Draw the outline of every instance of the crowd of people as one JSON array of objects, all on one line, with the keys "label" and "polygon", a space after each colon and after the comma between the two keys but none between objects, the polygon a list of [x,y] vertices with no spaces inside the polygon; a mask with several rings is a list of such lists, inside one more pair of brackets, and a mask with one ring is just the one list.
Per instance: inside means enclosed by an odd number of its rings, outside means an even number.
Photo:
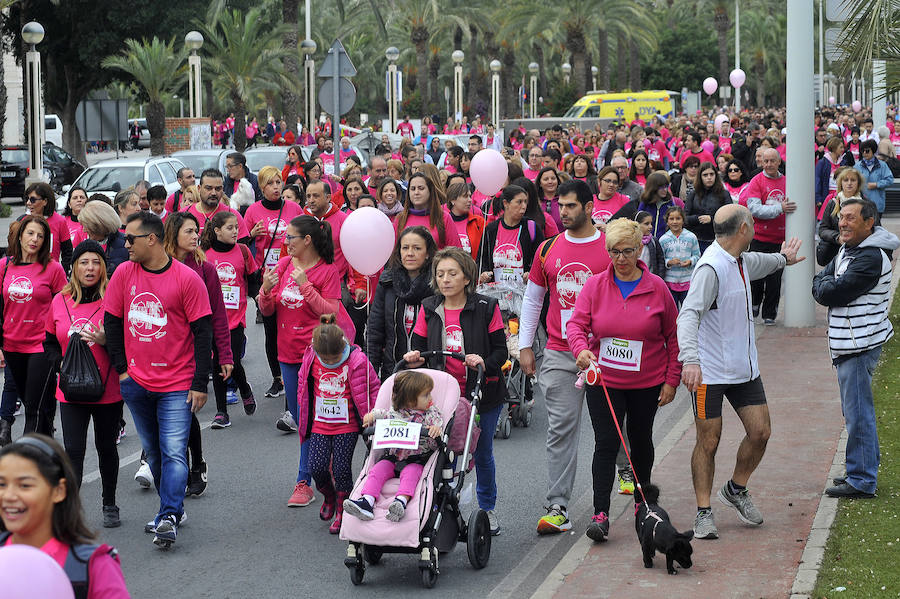
[{"label": "crowd of people", "polygon": [[[239,403],[248,417],[256,412],[256,395],[243,366],[248,320],[264,326],[264,349],[272,380],[265,397],[285,397],[276,429],[299,436],[298,469],[286,505],[308,507],[321,494],[320,516],[336,534],[345,515],[370,520],[376,496],[399,459],[401,484],[387,517],[403,520],[412,482],[433,445],[389,460],[354,498],[352,455],[363,426],[389,414],[371,410],[379,389],[399,362],[445,370],[457,380],[461,397],[471,397],[480,367],[485,375],[478,410],[482,433],[474,449],[477,503],[487,513],[492,535],[501,531],[492,438],[508,395],[501,371],[509,357],[506,325],[497,300],[480,292],[483,285],[509,283],[523,289],[517,348],[522,371],[540,383],[548,415],[546,512],[536,526],[541,535],[572,530],[568,509],[574,487],[582,409],[586,402],[594,435],[592,463],[593,515],[584,532],[597,543],[608,538],[612,489],[644,501],[636,483],[652,482],[654,419],[683,382],[691,393],[698,438],[691,464],[698,509],[693,534],[702,539],[718,537],[710,502],[724,397],[731,403],[746,429],[733,473],[716,496],[748,525],[764,522],[746,487],[770,436],[768,408],[756,357],[754,324],[776,325],[783,268],[801,260],[798,241],[785,239],[785,220],[799,204],[786,197],[784,113],[774,111],[633,122],[585,131],[555,126],[543,132],[515,129],[501,145],[491,123],[447,123],[445,130],[469,134],[467,147],[413,138],[409,127],[399,148],[385,142],[372,153],[364,170],[354,152],[334,151],[325,135],[308,163],[295,139],[287,143],[287,164],[250,173],[240,152],[227,155],[227,171],[180,169],[175,194],[142,181],[110,198],[74,187],[60,216],[50,187],[37,182],[26,189],[27,214],[10,228],[8,253],[2,264],[2,356],[6,373],[0,410],[0,513],[6,542],[31,544],[66,562],[66,551],[90,542],[78,499],[89,423],[93,426],[101,474],[103,527],[120,526],[116,492],[119,464],[116,443],[123,433],[126,404],[145,453],[135,480],[159,492],[159,510],[144,527],[159,547],[173,544],[185,518],[184,497],[204,493],[208,480],[198,413],[206,402],[210,379],[216,404],[212,430],[232,427],[228,406]],[[817,258],[825,267],[814,297],[867,327],[865,354],[833,321],[830,339],[849,406],[864,367],[872,366],[891,329],[882,307],[852,311],[890,281],[889,257],[900,241],[877,225],[900,139],[889,128],[873,132],[866,118],[862,136],[851,115],[817,115],[816,209],[820,216]],[[394,250],[381,272],[364,276],[343,256],[340,232],[347,215],[370,205],[394,224]],[[854,424],[840,496],[875,493],[869,409],[844,412]],[[428,381],[398,374],[390,416],[424,423],[433,437],[443,424],[430,408]],[[496,146],[506,158],[507,181],[493,197],[478,191],[468,170],[477,153]],[[80,373],[70,357],[84,349],[101,384],[92,395],[68,382]],[[38,483],[47,509],[39,513],[17,486],[23,477]],[[97,560],[98,575],[125,590],[113,555]],[[25,437],[11,439],[17,401],[25,407]],[[863,267],[867,287],[854,294],[846,273]],[[444,349],[465,356],[425,360],[421,353]],[[247,204],[233,201],[244,180],[253,191]],[[285,143],[289,129],[271,126],[271,143]],[[604,385],[585,384],[586,373],[599,367]],[[64,446],[56,445],[57,404]],[[64,518],[69,531],[48,524]]]}]

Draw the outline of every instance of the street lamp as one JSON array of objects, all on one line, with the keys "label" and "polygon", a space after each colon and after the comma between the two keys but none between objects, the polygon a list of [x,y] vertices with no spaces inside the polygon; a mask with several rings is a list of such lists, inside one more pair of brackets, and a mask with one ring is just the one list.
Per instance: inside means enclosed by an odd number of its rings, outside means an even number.
[{"label": "street lamp", "polygon": [[25,182],[26,186],[43,180],[42,150],[45,135],[42,96],[40,54],[34,47],[44,39],[44,29],[39,23],[32,21],[25,24],[22,30],[22,39],[29,47],[26,53],[26,81],[24,87],[27,91],[28,121],[27,133],[29,148],[29,170]]},{"label": "street lamp", "polygon": [[385,55],[388,61],[388,84],[387,88],[390,129],[392,132],[396,131],[397,125],[397,102],[398,98],[397,87],[397,68],[396,63],[400,53],[397,47],[392,46],[387,48]]},{"label": "street lamp", "polygon": [[203,45],[204,39],[201,33],[197,31],[190,31],[185,36],[185,44],[191,53],[188,58],[189,68],[189,112],[190,118],[200,118],[202,115],[202,93],[201,70],[201,61],[197,52]]},{"label": "street lamp", "polygon": [[597,76],[599,71],[598,67],[594,66],[591,67],[592,81],[592,88],[593,90],[597,90]]},{"label": "street lamp", "polygon": [[529,72],[531,73],[530,80],[529,96],[530,116],[532,119],[536,118],[537,86],[537,77],[539,70],[539,65],[535,62],[531,62],[528,66]]},{"label": "street lamp", "polygon": [[500,95],[500,80],[499,73],[502,67],[501,61],[495,59],[490,62],[489,66],[492,73],[491,84],[492,82],[492,113],[491,111],[492,123],[494,124],[495,128],[499,126],[499,115],[500,111],[499,107]]},{"label": "street lamp", "polygon": [[[308,38],[301,42],[300,47],[301,52],[305,55],[304,64],[304,102],[305,106],[304,111],[304,121],[310,133],[314,133],[315,123],[315,117],[314,113],[315,103],[315,64],[312,56],[315,52],[317,48],[316,42]],[[302,131],[298,131],[297,133],[298,137]]]},{"label": "street lamp", "polygon": [[564,83],[568,86],[570,79],[570,75],[572,71],[571,65],[567,62],[562,64],[562,71],[564,75]]},{"label": "street lamp", "polygon": [[450,55],[454,64],[454,119],[461,119],[461,114],[463,110],[463,70],[462,63],[465,57],[464,52],[460,50],[456,50]]}]

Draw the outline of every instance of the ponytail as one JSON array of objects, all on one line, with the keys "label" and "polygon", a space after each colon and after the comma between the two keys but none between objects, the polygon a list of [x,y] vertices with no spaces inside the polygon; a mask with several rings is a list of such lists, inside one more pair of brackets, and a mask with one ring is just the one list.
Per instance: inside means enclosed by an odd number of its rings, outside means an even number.
[{"label": "ponytail", "polygon": [[347,343],[345,339],[343,331],[336,323],[336,317],[334,313],[320,315],[320,324],[313,330],[312,343],[314,351],[320,356],[324,355],[331,356],[342,353]]},{"label": "ponytail", "polygon": [[221,228],[227,223],[229,219],[234,219],[238,218],[232,213],[227,211],[223,211],[217,213],[207,221],[199,242],[201,250],[208,251],[212,246],[213,242],[217,240],[217,235],[214,229]]},{"label": "ponytail", "polygon": [[330,264],[334,262],[334,244],[332,238],[330,224],[326,221],[321,221],[309,215],[300,215],[291,220],[290,225],[297,230],[301,236],[310,236],[313,246],[317,253],[326,263]]}]

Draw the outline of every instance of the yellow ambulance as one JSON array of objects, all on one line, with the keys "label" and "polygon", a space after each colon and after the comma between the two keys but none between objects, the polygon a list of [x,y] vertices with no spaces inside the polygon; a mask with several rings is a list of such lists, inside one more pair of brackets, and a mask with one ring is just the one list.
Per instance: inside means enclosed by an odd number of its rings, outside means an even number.
[{"label": "yellow ambulance", "polygon": [[666,90],[611,93],[600,91],[593,91],[582,97],[566,112],[563,118],[599,118],[631,121],[635,119],[637,114],[640,119],[646,121],[658,114],[663,118],[668,118],[676,115],[676,101],[681,99],[680,93]]}]

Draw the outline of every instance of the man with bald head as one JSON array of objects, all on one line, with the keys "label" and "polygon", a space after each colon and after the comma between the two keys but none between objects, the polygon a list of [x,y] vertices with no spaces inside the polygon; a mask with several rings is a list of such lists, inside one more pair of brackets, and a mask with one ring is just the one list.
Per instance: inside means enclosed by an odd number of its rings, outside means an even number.
[{"label": "man with bald head", "polygon": [[[745,191],[746,205],[755,220],[755,235],[750,249],[757,252],[776,253],[781,250],[781,245],[785,240],[785,215],[796,211],[796,204],[786,197],[786,178],[780,171],[781,159],[776,149],[768,148],[763,153],[762,162],[763,170],[753,178]],[[774,326],[780,297],[782,271],[778,270],[768,276],[754,282],[752,286],[753,310],[753,318],[761,315],[766,326]]]},{"label": "man with bald head", "polygon": [[377,189],[381,182],[387,178],[387,161],[382,157],[376,156],[371,159],[369,166],[369,177],[364,181],[367,187],[368,193],[375,197],[376,197]]},{"label": "man with bald head", "polygon": [[691,461],[692,476],[698,510],[694,525],[694,537],[701,539],[713,539],[718,537],[710,502],[715,466],[715,456],[722,430],[722,402],[726,397],[744,426],[745,436],[740,444],[731,478],[718,492],[718,498],[724,504],[735,509],[741,522],[757,526],[762,524],[763,517],[752,501],[746,487],[750,477],[764,455],[770,432],[769,412],[758,366],[751,302],[751,282],[765,278],[805,258],[796,256],[801,243],[796,237],[781,245],[777,253],[748,252],[755,237],[754,218],[748,208],[730,203],[718,209],[713,220],[716,241],[705,251],[694,270],[689,291],[678,317],[679,360],[683,363],[682,381],[691,393],[697,434]]}]

